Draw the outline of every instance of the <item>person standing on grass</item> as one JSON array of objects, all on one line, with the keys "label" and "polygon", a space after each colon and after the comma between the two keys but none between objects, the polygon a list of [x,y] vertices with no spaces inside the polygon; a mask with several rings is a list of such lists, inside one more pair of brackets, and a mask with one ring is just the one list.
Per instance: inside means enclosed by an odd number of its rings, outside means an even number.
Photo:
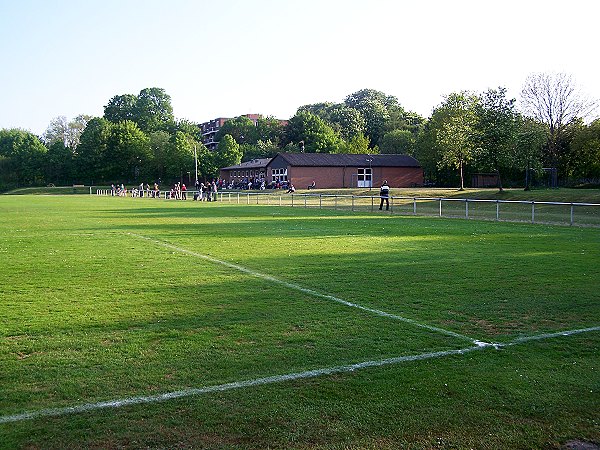
[{"label": "person standing on grass", "polygon": [[380,191],[380,203],[379,210],[383,210],[382,209],[384,202],[386,203],[386,210],[389,210],[389,193],[390,189],[387,180],[384,180],[381,186]]}]

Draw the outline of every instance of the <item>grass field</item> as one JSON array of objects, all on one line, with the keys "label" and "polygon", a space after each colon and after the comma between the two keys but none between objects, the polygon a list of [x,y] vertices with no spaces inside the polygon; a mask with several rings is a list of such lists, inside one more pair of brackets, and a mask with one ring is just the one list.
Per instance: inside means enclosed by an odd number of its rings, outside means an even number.
[{"label": "grass field", "polygon": [[0,196],[0,283],[0,448],[558,448],[569,440],[600,442],[600,233],[597,229],[395,216],[313,209],[84,196]]}]

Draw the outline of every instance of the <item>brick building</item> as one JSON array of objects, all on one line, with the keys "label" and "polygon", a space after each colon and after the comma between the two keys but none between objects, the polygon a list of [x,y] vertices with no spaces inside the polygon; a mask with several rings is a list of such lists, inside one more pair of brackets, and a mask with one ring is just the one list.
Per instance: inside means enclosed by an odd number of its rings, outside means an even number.
[{"label": "brick building", "polygon": [[284,182],[291,182],[298,189],[305,189],[314,181],[317,188],[348,188],[377,187],[386,179],[391,187],[408,187],[421,186],[423,182],[423,170],[418,161],[412,157],[405,155],[388,154],[382,155],[348,154],[304,153],[280,153],[271,159],[254,160],[252,167],[240,165],[221,169],[221,177],[228,181],[246,172],[264,174],[267,184],[277,181]]}]

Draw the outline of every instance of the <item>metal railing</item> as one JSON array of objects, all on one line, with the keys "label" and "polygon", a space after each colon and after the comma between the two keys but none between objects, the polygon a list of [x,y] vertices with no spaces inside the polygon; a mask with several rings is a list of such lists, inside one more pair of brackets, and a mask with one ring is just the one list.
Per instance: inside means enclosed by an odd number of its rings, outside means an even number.
[{"label": "metal railing", "polygon": [[[518,222],[587,226],[600,226],[600,204],[590,203],[534,201],[500,200],[391,196],[389,210],[382,209],[381,213],[388,214],[423,216]],[[298,194],[239,192],[220,192],[219,201],[243,204],[283,206],[341,210],[360,212],[379,212],[380,196],[364,196],[302,193]]]},{"label": "metal railing", "polygon": [[[600,204],[592,203],[502,200],[393,196],[389,197],[390,209],[379,212],[380,196],[364,196],[310,193],[257,192],[245,191],[222,191],[217,194],[217,201],[238,204],[280,206],[327,209],[388,214],[470,219],[567,225],[574,226],[591,226],[600,227]],[[169,198],[170,191],[160,191],[157,197],[151,194],[151,198]],[[96,195],[111,195],[111,191],[98,189]],[[187,199],[192,200],[196,191],[190,190],[187,194]],[[144,198],[149,198],[145,192]]]}]

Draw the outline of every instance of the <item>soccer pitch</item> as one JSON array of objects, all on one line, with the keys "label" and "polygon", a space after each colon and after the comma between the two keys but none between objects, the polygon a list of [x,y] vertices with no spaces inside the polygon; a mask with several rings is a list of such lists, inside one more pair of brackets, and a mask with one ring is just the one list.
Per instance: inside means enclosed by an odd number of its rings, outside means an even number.
[{"label": "soccer pitch", "polygon": [[537,448],[557,446],[572,440],[600,442],[600,233],[597,229],[407,217],[310,209],[87,196],[0,196],[0,282],[0,448],[315,448]]}]

